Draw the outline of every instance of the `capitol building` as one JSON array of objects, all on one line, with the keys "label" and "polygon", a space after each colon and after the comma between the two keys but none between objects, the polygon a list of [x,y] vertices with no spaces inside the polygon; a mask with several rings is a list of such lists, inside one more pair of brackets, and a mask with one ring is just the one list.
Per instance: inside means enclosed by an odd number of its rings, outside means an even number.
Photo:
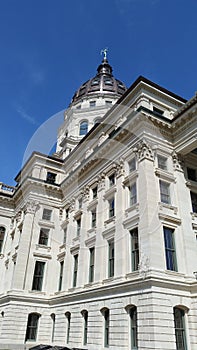
[{"label": "capitol building", "polygon": [[188,101],[142,76],[138,77],[127,90],[123,82],[115,78],[104,49],[104,56],[95,76],[80,86],[64,114],[64,120],[58,131],[56,151],[51,156],[34,151],[17,176],[15,187],[0,183],[0,350],[51,349],[122,350],[197,350],[197,94]]}]

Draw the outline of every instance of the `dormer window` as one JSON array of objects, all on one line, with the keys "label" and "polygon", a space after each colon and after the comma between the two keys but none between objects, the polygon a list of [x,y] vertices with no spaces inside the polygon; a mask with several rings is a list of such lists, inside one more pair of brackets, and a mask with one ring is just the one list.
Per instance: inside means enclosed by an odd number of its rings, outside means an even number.
[{"label": "dormer window", "polygon": [[46,182],[51,184],[55,184],[56,180],[56,178],[57,174],[51,172],[47,172]]},{"label": "dormer window", "polygon": [[86,121],[84,121],[80,123],[80,127],[79,134],[81,136],[86,135],[88,131],[88,122]]}]

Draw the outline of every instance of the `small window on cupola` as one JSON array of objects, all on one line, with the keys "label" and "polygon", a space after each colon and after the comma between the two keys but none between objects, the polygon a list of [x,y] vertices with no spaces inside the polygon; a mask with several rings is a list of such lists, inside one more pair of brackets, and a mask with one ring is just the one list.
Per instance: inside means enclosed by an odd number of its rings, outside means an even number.
[{"label": "small window on cupola", "polygon": [[80,123],[80,127],[79,134],[81,136],[86,135],[88,131],[88,122],[86,121],[84,121]]}]

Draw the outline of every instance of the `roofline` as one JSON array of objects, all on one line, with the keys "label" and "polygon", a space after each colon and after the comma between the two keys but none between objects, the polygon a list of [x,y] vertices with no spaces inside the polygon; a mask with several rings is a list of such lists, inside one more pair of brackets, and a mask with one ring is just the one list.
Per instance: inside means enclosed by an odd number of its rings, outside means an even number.
[{"label": "roofline", "polygon": [[127,90],[119,99],[117,102],[119,104],[140,82],[143,82],[155,88],[168,95],[169,95],[174,98],[184,103],[188,102],[187,101],[186,99],[174,93],[163,87],[140,75]]},{"label": "roofline", "polygon": [[50,160],[54,160],[60,163],[64,163],[65,162],[61,159],[48,155],[41,153],[42,152],[33,151],[30,156],[25,163],[21,169],[15,177],[14,179],[17,183],[17,178],[19,177],[21,173],[28,163],[33,157],[34,155],[41,156]]}]

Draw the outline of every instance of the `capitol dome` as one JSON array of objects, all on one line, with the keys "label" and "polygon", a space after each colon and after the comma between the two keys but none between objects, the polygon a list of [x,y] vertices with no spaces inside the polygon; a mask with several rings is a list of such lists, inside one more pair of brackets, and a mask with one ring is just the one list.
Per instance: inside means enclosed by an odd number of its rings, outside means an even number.
[{"label": "capitol dome", "polygon": [[121,95],[122,96],[127,89],[124,83],[114,77],[112,73],[112,68],[107,59],[105,55],[102,61],[102,62],[98,67],[96,76],[90,79],[81,85],[80,87],[75,93],[72,99],[71,103],[75,103],[80,101],[81,100],[85,97],[91,97],[94,95],[104,95],[109,96],[110,95],[118,99]]}]

